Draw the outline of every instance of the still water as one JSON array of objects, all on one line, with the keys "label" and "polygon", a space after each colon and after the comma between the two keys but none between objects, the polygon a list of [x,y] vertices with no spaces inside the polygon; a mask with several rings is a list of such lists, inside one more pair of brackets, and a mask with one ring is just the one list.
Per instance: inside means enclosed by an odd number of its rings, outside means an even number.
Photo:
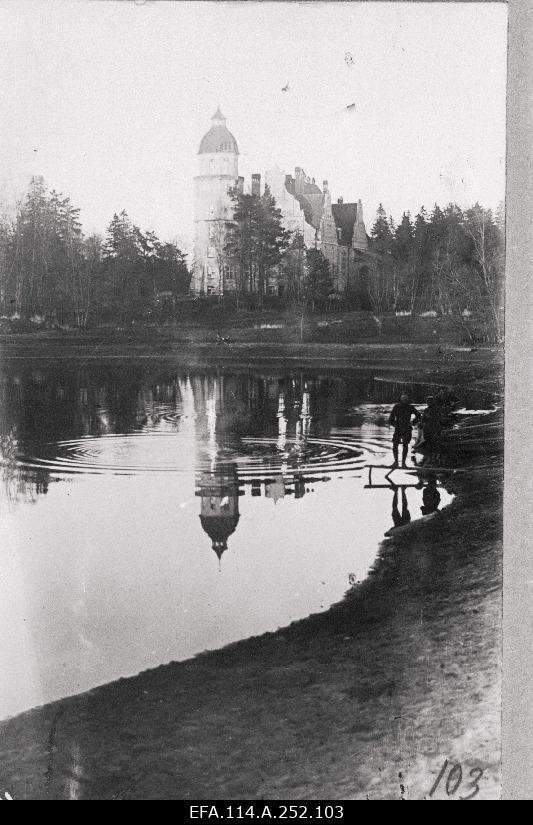
[{"label": "still water", "polygon": [[375,469],[369,489],[367,464],[390,464],[389,404],[383,402],[372,376],[361,372],[317,374],[309,372],[195,371],[147,361],[69,363],[19,361],[4,364],[0,377],[1,406],[0,433],[1,462],[0,537],[3,555],[0,594],[0,645],[3,677],[0,684],[0,718],[170,661],[186,659],[202,651],[279,628],[337,603],[351,585],[367,576],[385,533],[411,520],[426,517],[452,500],[442,481],[396,471],[391,484]]}]

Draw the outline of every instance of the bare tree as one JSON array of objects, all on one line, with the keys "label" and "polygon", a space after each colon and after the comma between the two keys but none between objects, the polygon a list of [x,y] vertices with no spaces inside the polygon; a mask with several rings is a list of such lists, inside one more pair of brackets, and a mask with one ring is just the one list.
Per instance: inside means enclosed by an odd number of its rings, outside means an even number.
[{"label": "bare tree", "polygon": [[216,207],[215,214],[210,223],[210,245],[214,252],[217,267],[218,277],[218,292],[219,300],[224,294],[226,285],[225,280],[225,270],[228,263],[228,255],[227,246],[230,222],[228,218],[226,207],[221,202]]},{"label": "bare tree", "polygon": [[483,287],[484,297],[488,305],[497,340],[502,341],[502,301],[501,297],[503,281],[504,255],[503,239],[490,211],[477,204],[467,211],[465,226],[466,232],[472,243],[472,258],[480,275]]}]

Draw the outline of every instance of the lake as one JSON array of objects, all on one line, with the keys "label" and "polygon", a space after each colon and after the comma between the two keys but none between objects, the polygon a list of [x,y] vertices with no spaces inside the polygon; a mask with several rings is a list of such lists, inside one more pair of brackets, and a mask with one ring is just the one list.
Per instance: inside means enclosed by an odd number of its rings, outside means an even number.
[{"label": "lake", "polygon": [[392,459],[387,421],[392,397],[385,401],[383,386],[367,371],[322,372],[254,369],[188,370],[163,360],[6,360],[0,374],[1,412],[0,425],[1,475],[0,528],[2,555],[0,644],[3,676],[0,689],[0,718],[145,670],[278,628],[328,608],[370,572],[380,542],[388,532],[445,506],[453,496],[440,477],[397,471],[387,480],[386,470],[374,469],[370,488],[368,464],[389,466]]}]

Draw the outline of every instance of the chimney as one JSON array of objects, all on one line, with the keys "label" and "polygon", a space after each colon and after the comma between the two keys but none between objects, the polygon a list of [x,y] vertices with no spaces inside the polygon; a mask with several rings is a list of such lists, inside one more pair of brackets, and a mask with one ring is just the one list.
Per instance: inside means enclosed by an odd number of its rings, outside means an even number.
[{"label": "chimney", "polygon": [[252,195],[260,196],[261,182],[261,175],[258,173],[254,173],[252,176]]},{"label": "chimney", "polygon": [[343,197],[341,196],[337,199],[337,203],[340,204],[344,203],[343,202]]},{"label": "chimney", "polygon": [[304,170],[300,167],[295,167],[295,190],[296,194],[302,194],[304,188],[305,178],[305,174]]},{"label": "chimney", "polygon": [[325,194],[329,191],[328,186],[328,182],[327,180],[323,180],[323,193]]}]

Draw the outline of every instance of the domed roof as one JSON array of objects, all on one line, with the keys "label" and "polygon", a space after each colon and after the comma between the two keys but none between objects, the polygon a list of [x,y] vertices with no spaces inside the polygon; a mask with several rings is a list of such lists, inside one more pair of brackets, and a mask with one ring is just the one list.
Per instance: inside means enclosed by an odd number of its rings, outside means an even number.
[{"label": "domed roof", "polygon": [[222,554],[227,548],[227,540],[235,531],[240,517],[238,513],[232,516],[200,516],[201,524],[204,530],[211,539],[213,548],[220,560]]},{"label": "domed roof", "polygon": [[198,154],[225,152],[239,154],[236,140],[226,126],[226,120],[219,107],[212,119],[213,124],[209,130],[204,136],[201,141]]}]

